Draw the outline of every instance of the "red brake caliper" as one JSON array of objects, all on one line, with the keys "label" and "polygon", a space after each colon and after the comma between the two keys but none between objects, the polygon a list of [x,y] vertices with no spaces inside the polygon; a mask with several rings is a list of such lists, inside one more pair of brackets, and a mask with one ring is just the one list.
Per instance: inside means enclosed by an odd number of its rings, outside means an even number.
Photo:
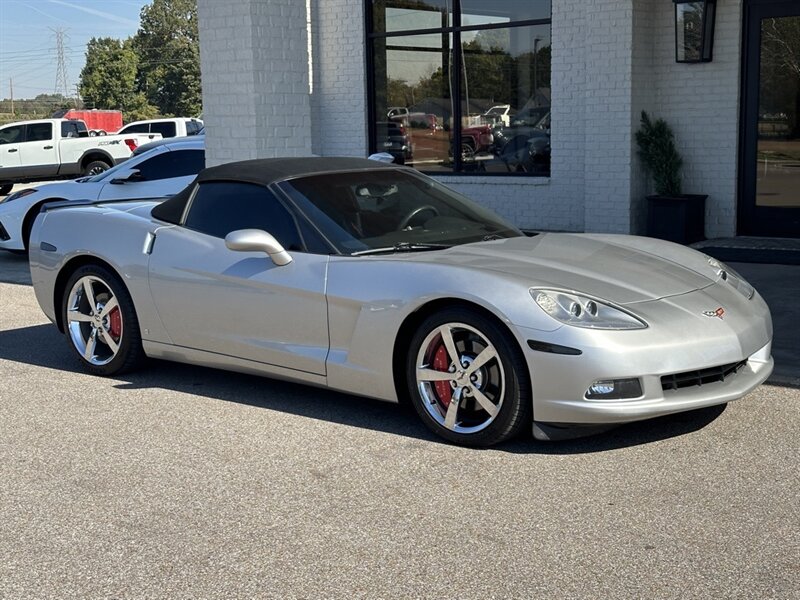
[{"label": "red brake caliper", "polygon": [[[446,372],[449,370],[449,358],[447,350],[444,344],[440,344],[434,355],[433,364],[434,370]],[[448,381],[437,381],[433,383],[437,396],[445,408],[449,406],[452,396],[452,390]]]},{"label": "red brake caliper", "polygon": [[122,327],[121,316],[119,308],[115,307],[109,314],[109,323],[110,325],[109,330],[113,338],[117,340],[120,338],[121,334]]}]

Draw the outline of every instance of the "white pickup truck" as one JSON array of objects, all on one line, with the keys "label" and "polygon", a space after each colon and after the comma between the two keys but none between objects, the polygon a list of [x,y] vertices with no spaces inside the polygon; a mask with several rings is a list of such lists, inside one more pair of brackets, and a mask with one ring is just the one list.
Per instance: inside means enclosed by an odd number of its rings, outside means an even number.
[{"label": "white pickup truck", "polygon": [[0,127],[0,195],[8,194],[15,183],[70,178],[82,175],[95,175],[128,158],[138,146],[161,138],[161,134],[131,134],[90,137],[85,123],[79,120],[48,119],[13,123]]}]

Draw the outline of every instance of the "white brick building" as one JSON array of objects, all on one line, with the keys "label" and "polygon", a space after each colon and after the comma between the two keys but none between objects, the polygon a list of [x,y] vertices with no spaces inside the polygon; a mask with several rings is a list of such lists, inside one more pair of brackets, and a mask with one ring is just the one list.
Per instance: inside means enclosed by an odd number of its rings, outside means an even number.
[{"label": "white brick building", "polygon": [[[676,10],[672,0],[328,0],[198,0],[208,164],[248,158],[309,154],[363,156],[389,145],[395,122],[405,125],[410,145],[405,162],[434,175],[437,179],[496,210],[522,228],[553,230],[644,233],[647,195],[654,190],[639,164],[634,136],[642,109],[670,123],[685,163],[683,178],[685,192],[707,194],[705,232],[707,238],[746,234],[800,236],[800,176],[791,171],[793,161],[800,165],[798,106],[789,93],[767,101],[757,93],[764,85],[795,86],[800,99],[800,74],[786,76],[772,58],[769,82],[759,87],[759,70],[745,67],[765,60],[766,38],[760,34],[771,22],[800,27],[800,2],[773,0],[717,0],[712,62],[689,64],[676,62]],[[468,128],[488,122],[478,113],[493,104],[509,105],[518,115],[531,105],[549,111],[547,164],[530,173],[500,157],[497,143],[476,142],[458,161],[452,149],[468,140]],[[504,91],[486,92],[492,64],[511,64],[497,79]],[[416,114],[437,119],[429,131],[411,127]],[[398,117],[386,115],[387,106],[400,108]],[[532,103],[546,92],[550,104]],[[495,123],[514,132],[514,123]]]}]

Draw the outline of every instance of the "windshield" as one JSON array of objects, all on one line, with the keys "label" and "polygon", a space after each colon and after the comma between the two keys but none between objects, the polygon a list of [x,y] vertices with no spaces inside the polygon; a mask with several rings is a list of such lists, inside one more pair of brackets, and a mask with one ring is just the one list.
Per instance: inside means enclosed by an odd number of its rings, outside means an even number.
[{"label": "windshield", "polygon": [[411,247],[444,247],[493,239],[523,236],[519,230],[501,220],[497,215],[429,178],[408,170],[388,169],[318,175],[295,179],[282,183],[281,187],[336,248],[341,254],[352,254],[373,249],[394,249],[402,251]]}]

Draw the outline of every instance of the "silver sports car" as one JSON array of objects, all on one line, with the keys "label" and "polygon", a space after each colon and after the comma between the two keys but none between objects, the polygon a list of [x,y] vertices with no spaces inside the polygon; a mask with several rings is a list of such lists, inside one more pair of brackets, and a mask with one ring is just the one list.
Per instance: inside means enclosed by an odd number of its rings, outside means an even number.
[{"label": "silver sports car", "polygon": [[667,242],[634,236],[543,233],[530,238],[488,211],[412,169],[360,159],[308,158],[246,161],[205,169],[186,190],[163,202],[127,201],[45,205],[32,230],[30,260],[36,297],[88,371],[111,376],[134,368],[151,357],[288,379],[394,402],[410,400],[426,426],[449,441],[477,446],[496,444],[530,428],[538,439],[563,438],[619,424],[728,402],[742,397],[765,380],[772,370],[770,312],[760,295],[732,269],[696,251]]}]

